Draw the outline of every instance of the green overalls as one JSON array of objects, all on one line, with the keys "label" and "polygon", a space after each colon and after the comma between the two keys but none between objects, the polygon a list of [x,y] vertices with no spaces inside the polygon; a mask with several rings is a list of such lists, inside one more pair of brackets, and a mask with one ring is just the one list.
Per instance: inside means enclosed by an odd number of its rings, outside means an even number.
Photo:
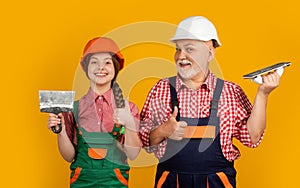
[{"label": "green overalls", "polygon": [[128,187],[128,176],[130,168],[127,163],[127,158],[125,154],[117,148],[117,140],[114,138],[112,133],[104,132],[88,132],[83,129],[79,124],[78,117],[78,100],[74,104],[74,109],[73,113],[75,118],[75,120],[78,124],[78,128],[76,130],[77,141],[78,147],[76,154],[76,159],[72,163],[70,167],[71,170],[70,185],[71,188],[81,188],[85,187],[94,188],[106,188],[104,187],[117,188]]}]

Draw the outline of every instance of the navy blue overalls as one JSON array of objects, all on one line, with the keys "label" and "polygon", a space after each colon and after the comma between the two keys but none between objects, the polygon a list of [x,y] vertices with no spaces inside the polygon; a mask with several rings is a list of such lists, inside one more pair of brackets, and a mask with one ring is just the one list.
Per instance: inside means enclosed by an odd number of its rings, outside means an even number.
[{"label": "navy blue overalls", "polygon": [[[155,183],[156,188],[216,188],[236,187],[235,176],[236,178],[236,173],[233,162],[229,162],[224,156],[221,149],[219,130],[220,130],[220,121],[217,116],[218,110],[218,103],[223,87],[224,81],[220,79],[217,79],[217,83],[214,92],[210,107],[210,116],[205,118],[191,118],[181,117],[178,112],[177,121],[186,121],[188,125],[187,128],[193,128],[199,130],[203,129],[213,128],[214,136],[197,136],[186,138],[185,137],[179,141],[168,139],[165,155],[161,158],[157,168]],[[172,107],[177,106],[179,110],[176,88],[176,77],[169,78],[172,102]]]}]

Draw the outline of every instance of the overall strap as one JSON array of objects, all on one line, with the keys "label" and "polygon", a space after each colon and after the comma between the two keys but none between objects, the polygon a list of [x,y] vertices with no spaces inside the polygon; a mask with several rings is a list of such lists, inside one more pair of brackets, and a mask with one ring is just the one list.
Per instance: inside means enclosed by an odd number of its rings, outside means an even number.
[{"label": "overall strap", "polygon": [[210,109],[210,115],[208,125],[215,125],[216,127],[215,132],[217,136],[219,134],[220,126],[220,121],[218,117],[217,118],[218,110],[218,103],[221,95],[222,89],[223,91],[224,80],[217,78],[217,82],[214,91],[213,98],[211,102]]},{"label": "overall strap", "polygon": [[[210,107],[210,117],[217,117],[218,109],[218,102],[220,98],[224,83],[224,80],[217,78],[217,80],[213,96]],[[176,76],[169,78],[170,91],[171,95],[171,102],[172,112],[174,111],[174,107],[177,106],[178,110],[178,114],[176,118],[177,121],[181,120],[180,119],[180,115],[179,104],[176,89]],[[214,125],[215,124],[214,121],[215,118],[210,118],[210,124]]]},{"label": "overall strap", "polygon": [[217,78],[217,82],[215,88],[213,96],[210,107],[210,115],[215,117],[217,116],[218,108],[218,102],[220,98],[224,83],[224,80]]},{"label": "overall strap", "polygon": [[73,114],[76,122],[78,123],[78,109],[79,101],[77,100],[78,101],[74,101],[73,106]]},{"label": "overall strap", "polygon": [[177,105],[178,111],[178,115],[177,113],[176,120],[179,121],[180,119],[180,113],[179,104],[177,96],[176,87],[176,76],[172,76],[174,77],[170,77],[169,80],[170,89],[171,97],[171,102],[172,114],[174,110],[175,105],[176,107]]},{"label": "overall strap", "polygon": [[78,130],[82,131],[82,127],[81,129],[78,119],[78,112],[79,100],[75,100],[77,101],[74,101],[73,106],[73,113],[74,119],[78,127]]},{"label": "overall strap", "polygon": [[[115,123],[113,129],[113,131],[109,133],[110,135],[119,141],[123,141],[122,142],[124,141],[123,137],[124,139],[124,127],[122,125],[118,124]],[[80,126],[78,122],[79,122],[78,119],[78,110],[79,102],[78,100],[74,102],[73,107],[74,105],[73,109],[73,113],[75,121],[76,123],[77,121],[78,129],[81,131],[85,130],[81,127]]]}]

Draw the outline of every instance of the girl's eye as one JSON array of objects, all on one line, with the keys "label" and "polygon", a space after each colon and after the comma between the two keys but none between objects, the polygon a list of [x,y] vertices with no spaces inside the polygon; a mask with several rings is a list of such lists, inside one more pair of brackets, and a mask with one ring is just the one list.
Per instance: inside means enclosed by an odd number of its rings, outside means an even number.
[{"label": "girl's eye", "polygon": [[106,64],[112,64],[112,62],[110,61],[106,61]]},{"label": "girl's eye", "polygon": [[90,64],[96,64],[98,62],[94,61],[91,61]]}]

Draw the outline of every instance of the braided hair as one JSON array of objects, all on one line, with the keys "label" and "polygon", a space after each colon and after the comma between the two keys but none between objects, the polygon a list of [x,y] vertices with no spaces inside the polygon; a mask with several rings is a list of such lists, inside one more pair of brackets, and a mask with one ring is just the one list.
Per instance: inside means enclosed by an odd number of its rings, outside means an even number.
[{"label": "braided hair", "polygon": [[115,80],[114,83],[112,85],[112,89],[114,96],[117,109],[118,108],[124,108],[125,106],[125,102],[123,96],[122,91],[119,85]]}]

